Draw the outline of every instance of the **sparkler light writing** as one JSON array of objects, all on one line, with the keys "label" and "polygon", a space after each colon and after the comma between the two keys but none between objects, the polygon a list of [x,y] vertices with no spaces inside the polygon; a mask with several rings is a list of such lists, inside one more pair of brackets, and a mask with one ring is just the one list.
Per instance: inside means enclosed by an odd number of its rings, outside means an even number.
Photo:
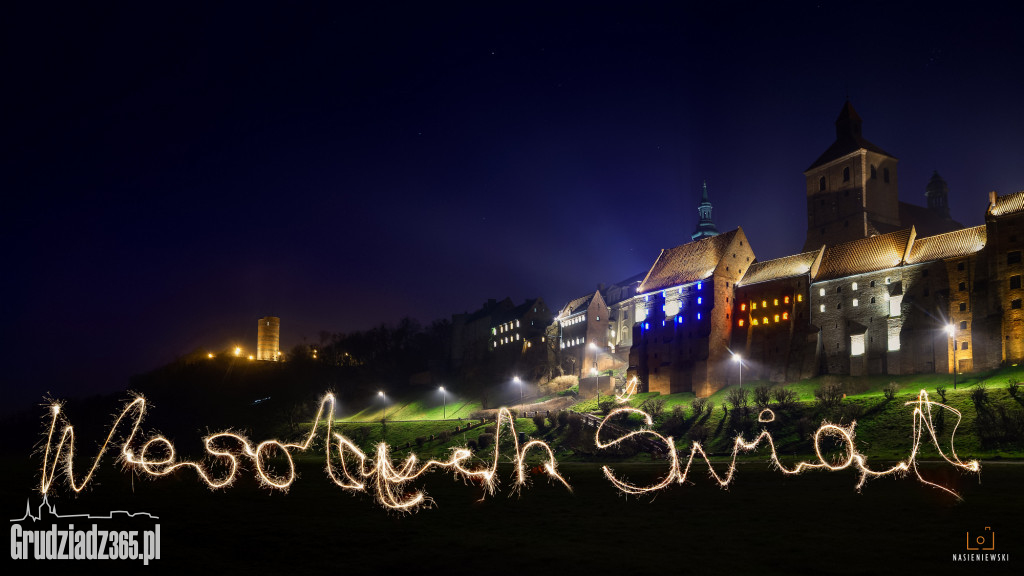
[{"label": "sparkler light writing", "polygon": [[[727,487],[735,477],[737,458],[740,452],[754,451],[764,441],[770,448],[770,463],[784,474],[795,475],[807,470],[822,469],[833,471],[855,468],[860,474],[856,489],[860,490],[868,479],[894,474],[905,474],[912,471],[919,481],[944,491],[960,500],[959,494],[946,487],[927,480],[921,475],[917,465],[917,457],[920,451],[922,438],[926,429],[941,457],[958,469],[976,473],[980,472],[980,464],[975,460],[964,462],[957,456],[954,445],[955,435],[962,418],[959,411],[947,405],[929,400],[927,392],[921,389],[916,400],[905,402],[908,406],[913,405],[912,449],[908,458],[885,470],[872,470],[867,465],[867,457],[856,450],[854,429],[856,421],[846,427],[824,422],[813,435],[813,444],[818,462],[801,461],[789,469],[780,460],[771,434],[765,429],[752,441],[748,442],[739,434],[735,439],[730,463],[723,475],[717,473],[702,445],[698,442],[693,442],[684,468],[680,469],[680,463],[674,440],[650,429],[654,422],[648,413],[629,407],[621,407],[612,411],[598,427],[594,441],[599,448],[612,447],[640,434],[651,434],[664,443],[668,451],[670,464],[669,473],[658,483],[643,488],[618,478],[610,467],[602,466],[603,473],[616,488],[627,494],[652,493],[668,487],[674,482],[685,483],[695,458],[700,456],[708,466],[711,477],[723,488]],[[601,441],[601,432],[605,424],[615,416],[637,412],[644,419],[645,427],[627,433],[611,441]],[[933,423],[932,406],[953,412],[958,419],[950,437],[949,455],[943,450]],[[839,463],[831,463],[822,452],[822,441],[825,436],[836,436],[845,445],[846,459]],[[759,414],[759,422],[772,422],[775,416],[771,410],[766,409]]]},{"label": "sparkler light writing", "polygon": [[[433,502],[422,490],[406,491],[406,486],[434,469],[449,471],[458,478],[482,486],[486,494],[493,494],[498,480],[497,470],[502,456],[497,441],[489,466],[473,465],[473,452],[464,447],[453,449],[447,460],[422,462],[412,453],[396,466],[385,443],[378,444],[372,459],[350,440],[334,430],[335,397],[328,393],[321,401],[310,431],[302,442],[264,441],[256,445],[242,434],[226,431],[211,434],[202,439],[207,456],[222,463],[227,470],[218,475],[202,462],[177,459],[174,445],[165,436],[155,435],[138,445],[139,429],[146,410],[146,400],[140,396],[127,403],[115,421],[86,473],[77,481],[74,472],[74,427],[62,418],[60,404],[52,405],[39,489],[44,495],[52,489],[56,477],[62,472],[71,490],[79,493],[91,482],[106,451],[119,442],[115,438],[118,431],[127,428],[117,459],[130,470],[156,479],[183,468],[192,469],[210,489],[227,488],[237,479],[241,467],[239,459],[249,459],[258,481],[267,489],[287,491],[297,478],[292,453],[309,451],[323,423],[325,467],[328,477],[340,488],[355,492],[372,492],[376,501],[386,509],[409,512]],[[702,444],[694,442],[683,468],[673,440],[651,429],[654,423],[650,415],[633,407],[616,408],[600,423],[595,434],[595,445],[605,450],[641,434],[653,435],[667,446],[670,473],[653,486],[637,486],[617,477],[609,466],[602,466],[603,473],[616,489],[626,494],[652,493],[676,483],[685,483],[695,458],[704,458],[713,479],[724,489],[734,480],[738,454],[755,450],[764,442],[770,447],[770,462],[784,474],[798,474],[806,470],[822,469],[834,471],[852,468],[859,471],[858,491],[869,478],[913,472],[919,481],[960,498],[955,491],[922,478],[916,464],[925,430],[944,460],[960,470],[978,473],[981,465],[976,461],[961,462],[952,443],[962,414],[950,406],[929,400],[926,391],[921,390],[916,400],[905,403],[913,406],[912,449],[908,458],[885,470],[870,470],[865,456],[856,450],[854,423],[847,427],[824,422],[812,436],[817,462],[800,462],[788,468],[779,459],[772,435],[765,429],[750,443],[739,434],[734,440],[731,462],[723,475],[716,472]],[[527,454],[539,451],[546,459],[532,470],[573,489],[559,473],[553,448],[539,439],[520,443],[511,412],[502,407],[496,419],[496,437],[500,439],[504,431],[511,437],[514,493],[528,484]],[[609,441],[600,439],[606,423],[619,415],[639,413],[645,425]],[[943,450],[932,421],[932,406],[953,412],[958,417],[950,438],[949,455]],[[844,447],[845,459],[834,464],[822,452],[822,440],[829,435],[838,438]],[[269,459],[275,454],[282,455],[288,472],[279,474],[269,469]],[[759,423],[773,422],[775,414],[768,408],[759,414]],[[631,394],[627,391],[619,400],[623,403]]]},{"label": "sparkler light writing", "polygon": [[[372,460],[350,440],[331,430],[334,422],[335,397],[328,393],[322,400],[310,431],[302,443],[286,443],[276,440],[267,440],[255,446],[246,436],[232,432],[218,432],[204,438],[205,451],[211,457],[223,460],[229,470],[221,477],[214,477],[206,466],[198,462],[177,460],[174,445],[162,435],[152,436],[137,449],[133,448],[146,410],[146,400],[140,396],[128,403],[117,417],[86,474],[76,482],[74,471],[74,427],[66,422],[62,428],[55,446],[55,434],[62,415],[59,404],[51,405],[52,417],[44,451],[40,490],[44,495],[51,489],[60,464],[71,490],[79,493],[90,483],[106,451],[114,444],[116,431],[130,423],[130,428],[121,445],[118,459],[128,468],[153,477],[164,476],[182,468],[190,468],[212,489],[225,488],[236,480],[240,468],[239,457],[248,458],[254,467],[258,481],[271,490],[288,490],[297,477],[292,452],[310,449],[322,421],[326,429],[325,454],[327,474],[335,484],[344,489],[357,492],[372,490],[378,503],[386,508],[399,511],[411,511],[432,502],[421,490],[406,494],[404,486],[435,468],[451,471],[458,477],[482,485],[488,494],[494,494],[501,451],[496,444],[490,467],[471,467],[472,452],[465,448],[454,449],[446,461],[431,460],[421,463],[415,454],[411,454],[398,466],[393,465],[388,444],[381,443],[376,446],[376,457]],[[520,445],[511,413],[503,407],[496,418],[496,437],[501,438],[502,428],[506,424],[513,443],[515,472],[513,486],[516,491],[527,485],[526,456],[532,451],[540,451],[548,456],[541,469],[549,477],[571,490],[570,484],[559,474],[553,451],[545,442],[533,440]],[[281,477],[269,470],[267,461],[273,453],[283,453],[289,472]],[[159,449],[163,456],[152,456]]]}]

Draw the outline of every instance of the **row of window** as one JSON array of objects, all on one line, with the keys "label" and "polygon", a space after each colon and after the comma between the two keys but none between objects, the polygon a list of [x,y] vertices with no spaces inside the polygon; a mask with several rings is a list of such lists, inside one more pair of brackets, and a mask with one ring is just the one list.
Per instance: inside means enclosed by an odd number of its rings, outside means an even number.
[{"label": "row of window", "polygon": [[520,340],[520,334],[515,332],[514,337],[510,335],[494,341],[493,345],[496,347],[500,344],[502,345],[518,341]]},{"label": "row of window", "polygon": [[504,323],[497,327],[492,327],[492,335],[496,335],[499,333],[504,333],[520,327],[520,321],[517,320]]},{"label": "row of window", "polygon": [[[769,316],[763,316],[760,320],[754,316],[750,320],[750,326],[768,325],[770,322]],[[776,314],[772,317],[775,323],[783,322],[789,320],[789,312],[784,312],[781,314]],[[745,326],[745,320],[741,318],[738,321],[738,326],[741,327]]]},{"label": "row of window", "polygon": [[573,339],[563,340],[560,344],[560,348],[564,349],[567,348],[580,345],[585,343],[585,337],[571,338]]},{"label": "row of window", "polygon": [[568,326],[574,325],[585,321],[585,314],[580,315],[560,322],[563,327]]},{"label": "row of window", "polygon": [[[842,177],[843,182],[849,182],[851,177],[851,172],[849,167],[844,167]],[[888,166],[883,169],[883,179],[885,183],[890,183],[890,172]],[[876,166],[872,164],[870,167],[870,179],[877,179],[877,171]],[[822,191],[826,190],[826,178],[822,176],[819,180],[819,190]]]},{"label": "row of window", "polygon": [[[790,296],[787,295],[782,297],[781,302],[784,306],[790,304]],[[752,301],[749,303],[751,311],[758,309],[758,301]],[[769,300],[763,299],[760,303],[761,308],[764,309],[768,308],[769,304]],[[771,301],[773,306],[780,306],[780,298],[773,298]],[[748,303],[740,303],[740,310],[745,312],[748,308]],[[803,299],[801,294],[797,294],[797,302],[802,302]]]}]

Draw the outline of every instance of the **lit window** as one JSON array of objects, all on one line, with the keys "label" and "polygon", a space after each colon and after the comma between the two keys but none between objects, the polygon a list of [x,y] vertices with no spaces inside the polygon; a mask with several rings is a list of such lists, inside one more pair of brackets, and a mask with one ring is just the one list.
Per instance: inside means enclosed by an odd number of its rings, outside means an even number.
[{"label": "lit window", "polygon": [[520,321],[518,320],[516,320],[516,326],[517,328],[520,327]]},{"label": "lit window", "polygon": [[885,280],[885,284],[891,284],[891,279],[890,277],[886,277]]},{"label": "lit window", "polygon": [[702,319],[701,318],[701,313],[697,313],[696,318],[698,320]]},{"label": "lit window", "polygon": [[858,291],[858,286],[857,282],[853,282],[852,285],[852,290],[856,291],[857,289]]},{"label": "lit window", "polygon": [[766,316],[762,318],[762,323],[767,324],[769,323],[769,320],[767,316]]},{"label": "lit window", "polygon": [[697,299],[697,304],[702,304],[702,299],[703,298],[699,297]]},{"label": "lit window", "polygon": [[767,307],[767,303],[766,301],[762,301],[762,307]]},{"label": "lit window", "polygon": [[752,326],[756,326],[758,325],[758,321],[755,317],[755,319],[752,319],[751,322]]},{"label": "lit window", "polygon": [[789,296],[785,296],[783,301],[785,305],[790,303],[790,298]]},{"label": "lit window", "polygon": [[820,288],[819,291],[819,296],[825,296],[825,290],[824,288]]},{"label": "lit window", "polygon": [[[598,316],[596,316],[595,319],[596,322],[599,322],[600,321],[600,317]],[[518,322],[517,325],[518,327]]]},{"label": "lit window", "polygon": [[492,328],[492,335],[496,335],[496,329],[494,328]]},{"label": "lit window", "polygon": [[520,339],[520,335],[517,333],[515,336],[516,341],[519,341]]},{"label": "lit window", "polygon": [[802,294],[798,294],[797,296],[797,300],[798,302],[802,302]]},{"label": "lit window", "polygon": [[746,311],[747,307],[746,304],[741,304],[741,308],[740,306],[741,311]]},{"label": "lit window", "polygon": [[738,324],[741,327],[745,326],[744,325],[744,321],[743,319],[739,319]]},{"label": "lit window", "polygon": [[858,299],[854,298],[852,301],[852,305],[855,307],[859,306],[859,302]]},{"label": "lit window", "polygon": [[697,285],[697,290],[702,290],[702,283],[698,282]]},{"label": "lit window", "polygon": [[820,306],[820,312],[825,312],[825,306],[826,305],[822,304]]},{"label": "lit window", "polygon": [[774,306],[778,306],[779,305],[779,301],[777,298],[773,300],[773,304]]},{"label": "lit window", "polygon": [[780,315],[776,314],[775,316],[774,314],[774,320],[776,323],[780,321]]},{"label": "lit window", "polygon": [[751,307],[752,310],[756,310],[757,309],[757,305],[756,302],[752,302]]},{"label": "lit window", "polygon": [[782,319],[784,320],[788,320],[789,318],[788,312],[784,312],[782,315]]},{"label": "lit window", "polygon": [[900,350],[900,338],[898,332],[894,332],[889,334],[888,339],[888,351],[896,351]]},{"label": "lit window", "polygon": [[854,335],[851,335],[851,356],[859,356],[863,355],[865,351],[864,338],[864,334],[858,334]]}]

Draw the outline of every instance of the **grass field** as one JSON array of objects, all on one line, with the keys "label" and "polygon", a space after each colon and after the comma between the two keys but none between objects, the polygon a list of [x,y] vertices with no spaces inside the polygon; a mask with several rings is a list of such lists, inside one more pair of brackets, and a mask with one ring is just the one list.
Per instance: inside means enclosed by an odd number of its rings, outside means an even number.
[{"label": "grass field", "polygon": [[[146,482],[112,466],[105,467],[100,483],[78,497],[69,497],[64,489],[51,500],[62,513],[98,513],[113,509],[147,512],[159,516],[162,529],[162,559],[147,567],[125,561],[74,565],[75,574],[91,569],[99,573],[217,573],[460,574],[464,573],[621,574],[986,574],[1013,573],[1024,544],[1020,487],[1024,479],[1024,465],[984,464],[980,480],[930,463],[922,468],[930,478],[944,478],[964,494],[962,503],[909,477],[871,480],[860,494],[854,489],[855,475],[848,472],[815,472],[789,478],[760,464],[742,464],[729,491],[713,486],[700,466],[693,471],[692,484],[672,486],[655,497],[624,497],[615,491],[596,464],[568,462],[561,466],[574,491],[539,480],[516,496],[509,489],[510,469],[503,468],[499,493],[483,499],[480,489],[435,472],[418,484],[434,499],[434,507],[409,516],[391,514],[377,506],[369,495],[347,493],[327,481],[320,462],[304,461],[299,463],[299,478],[287,494],[260,489],[247,475],[230,489],[212,492],[201,487],[190,473]],[[966,533],[980,532],[987,526],[997,534],[998,552],[1011,554],[1009,564],[954,565],[951,555],[965,552]],[[32,484],[32,466],[22,462],[7,469],[2,500],[9,518],[20,517]],[[638,483],[652,482],[665,472],[665,463],[626,463],[615,466],[616,472]],[[40,568],[24,561],[5,573],[29,573]]]}]

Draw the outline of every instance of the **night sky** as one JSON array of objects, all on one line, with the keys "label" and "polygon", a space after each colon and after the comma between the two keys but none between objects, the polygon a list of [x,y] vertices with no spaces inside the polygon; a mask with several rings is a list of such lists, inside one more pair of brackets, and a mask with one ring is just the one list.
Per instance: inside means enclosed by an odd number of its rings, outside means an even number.
[{"label": "night sky", "polygon": [[700,183],[707,179],[719,231],[743,226],[760,260],[796,253],[803,244],[806,216],[803,171],[834,141],[834,119],[848,96],[864,120],[864,136],[899,159],[900,198],[920,205],[933,169],[949,182],[953,215],[965,225],[982,224],[988,190],[1004,194],[1024,189],[1024,49],[1012,10],[970,4],[971,13],[874,3],[621,3],[616,6],[424,2],[407,5],[268,6],[251,3],[222,7],[68,5],[29,3],[3,9],[2,26],[4,243],[4,412],[41,399],[46,390],[60,396],[124,389],[130,375],[153,368],[197,348],[254,347],[258,317],[281,316],[284,351],[322,331],[350,331],[411,316],[425,322],[478,308],[485,299],[543,297],[553,309],[587,291],[646,270],[663,248],[685,243],[696,225]]}]

